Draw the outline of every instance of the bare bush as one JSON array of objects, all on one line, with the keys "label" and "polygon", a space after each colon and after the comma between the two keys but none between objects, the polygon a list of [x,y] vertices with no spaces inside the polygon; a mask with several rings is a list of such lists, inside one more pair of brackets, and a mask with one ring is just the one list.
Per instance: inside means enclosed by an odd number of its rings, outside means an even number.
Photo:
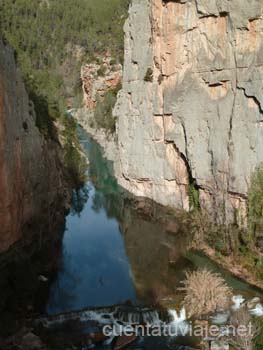
[{"label": "bare bush", "polygon": [[232,293],[232,289],[228,287],[224,280],[221,276],[206,269],[199,270],[191,272],[186,272],[186,279],[182,283],[183,287],[179,289],[186,293],[184,300],[184,304],[188,312],[189,317],[195,316],[198,317],[205,314],[219,310],[223,310],[229,307],[231,303]]},{"label": "bare bush", "polygon": [[241,326],[244,330],[244,332],[238,332],[233,336],[231,338],[229,342],[236,350],[253,350],[256,337],[260,334],[261,327],[252,321],[252,317],[246,307],[242,307],[242,308],[238,310],[231,316],[230,323],[236,329]]}]

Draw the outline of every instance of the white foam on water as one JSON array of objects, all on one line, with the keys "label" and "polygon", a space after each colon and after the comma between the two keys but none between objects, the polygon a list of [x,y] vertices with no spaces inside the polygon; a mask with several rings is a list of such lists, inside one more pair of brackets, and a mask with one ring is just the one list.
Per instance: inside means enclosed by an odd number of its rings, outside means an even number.
[{"label": "white foam on water", "polygon": [[261,304],[257,304],[254,309],[250,310],[251,315],[258,317],[262,317],[263,315],[263,305]]},{"label": "white foam on water", "polygon": [[83,312],[80,316],[79,319],[81,322],[90,321],[95,321],[101,324],[106,324],[110,322],[108,321],[113,319],[113,317],[111,313],[107,313],[108,318],[106,318],[104,317],[105,313],[104,312],[92,311],[85,311],[87,312]]},{"label": "white foam on water", "polygon": [[173,310],[171,309],[168,311],[170,316],[173,318],[173,323],[177,323],[177,324],[182,322],[186,320],[187,319],[186,314],[186,310],[184,306],[180,311],[179,315],[176,310]]},{"label": "white foam on water", "polygon": [[39,320],[44,326],[49,327],[62,324],[70,320],[83,322],[94,321],[102,325],[108,324],[115,325],[119,323],[126,325],[133,325],[140,324],[142,320],[145,324],[158,325],[162,323],[159,317],[159,313],[155,310],[146,309],[126,311],[126,312],[117,307],[112,310],[103,309],[99,310],[84,310],[84,311],[68,313],[49,317],[45,317]]},{"label": "white foam on water", "polygon": [[210,317],[212,324],[217,325],[222,325],[226,324],[230,315],[230,312],[227,311],[227,312],[218,313]]},{"label": "white foam on water", "polygon": [[176,310],[171,310],[173,309],[168,310],[169,314],[172,318],[172,320],[168,325],[173,336],[177,336],[181,335],[185,336],[189,331],[189,325],[186,320],[187,320],[186,310],[184,306],[180,311],[179,315]]},{"label": "white foam on water", "polygon": [[245,301],[245,298],[241,295],[235,295],[237,296],[233,296],[232,300],[234,304],[232,307],[233,310],[239,310]]}]

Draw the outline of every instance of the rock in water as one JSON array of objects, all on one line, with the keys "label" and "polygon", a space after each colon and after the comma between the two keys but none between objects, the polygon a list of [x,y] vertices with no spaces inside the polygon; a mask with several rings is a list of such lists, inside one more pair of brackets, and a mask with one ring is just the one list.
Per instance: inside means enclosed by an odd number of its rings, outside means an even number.
[{"label": "rock in water", "polygon": [[212,341],[211,346],[211,350],[229,350],[229,344],[223,341]]},{"label": "rock in water", "polygon": [[44,283],[48,282],[48,278],[42,275],[41,275],[38,277],[39,281]]},{"label": "rock in water", "polygon": [[129,336],[122,336],[118,337],[116,342],[114,346],[114,350],[119,350],[124,349],[129,345],[136,341],[137,337],[136,335],[133,335]]},{"label": "rock in water", "polygon": [[22,338],[21,345],[21,349],[24,350],[44,350],[44,346],[42,342],[39,337],[32,333],[28,333]]},{"label": "rock in water", "polygon": [[247,308],[250,310],[254,308],[259,304],[261,303],[261,299],[257,297],[256,297],[251,300],[247,302]]}]

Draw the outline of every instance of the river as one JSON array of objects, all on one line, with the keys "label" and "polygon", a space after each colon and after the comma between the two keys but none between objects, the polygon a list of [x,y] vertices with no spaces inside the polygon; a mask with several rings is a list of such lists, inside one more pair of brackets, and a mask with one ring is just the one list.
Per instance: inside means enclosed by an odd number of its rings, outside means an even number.
[{"label": "river", "polygon": [[[103,158],[101,148],[81,128],[80,137],[83,148],[89,160],[88,180],[83,188],[74,194],[71,212],[68,216],[66,222],[66,228],[63,238],[57,273],[50,286],[46,312],[49,317],[62,313],[58,320],[63,320],[63,312],[72,320],[84,317],[85,321],[90,320],[90,315],[87,311],[100,315],[100,308],[105,307],[102,312],[111,318],[113,305],[123,305],[128,308],[128,313],[134,314],[134,308],[138,309],[148,307],[152,310],[164,309],[169,310],[170,314],[177,308],[176,321],[180,320],[180,315],[182,296],[178,290],[186,270],[204,266],[221,273],[228,283],[234,290],[236,295],[240,294],[246,297],[262,296],[260,291],[233,277],[226,271],[221,270],[217,265],[198,252],[189,252],[186,248],[191,235],[177,217],[170,211],[150,201],[131,197],[120,188],[112,175],[112,164]],[[195,346],[196,342],[186,337],[179,337],[172,342],[174,350],[178,344],[186,344]],[[171,348],[171,341],[161,340],[162,348]],[[144,348],[159,348],[151,342]],[[78,310],[83,310],[79,315]],[[154,344],[159,342],[155,339]]]},{"label": "river", "polygon": [[84,188],[74,194],[74,201],[72,210],[66,221],[66,229],[63,240],[61,260],[56,280],[51,286],[50,297],[47,307],[47,313],[52,314],[81,309],[87,307],[96,307],[120,304],[126,301],[137,302],[135,287],[133,281],[132,271],[126,251],[124,239],[119,226],[117,205],[119,193],[115,179],[110,175],[107,162],[102,159],[99,146],[89,139],[83,139],[85,134],[82,130],[81,135],[82,145],[90,160],[91,164],[88,175],[89,179]]},{"label": "river", "polygon": [[[46,342],[51,342],[50,350],[78,349],[85,350],[93,346],[97,349],[112,349],[112,343],[103,344],[102,329],[104,325],[150,324],[161,325],[165,323],[173,326],[177,336],[169,337],[138,337],[130,349],[147,349],[151,350],[186,349],[185,345],[198,348],[199,339],[183,336],[177,329],[179,325],[185,330],[189,325],[182,302],[184,296],[178,288],[185,277],[185,271],[205,267],[221,274],[237,296],[242,296],[247,300],[257,296],[263,300],[263,296],[261,291],[236,278],[199,252],[187,250],[192,237],[190,227],[185,224],[184,216],[173,210],[159,205],[150,200],[134,197],[119,187],[112,173],[112,164],[104,159],[101,147],[88,136],[83,129],[79,129],[79,136],[84,150],[89,160],[87,179],[84,187],[74,192],[70,212],[66,218],[66,224],[57,232],[49,232],[34,239],[24,246],[17,245],[9,253],[1,255],[0,274],[0,336],[6,337],[19,331],[24,323]],[[96,334],[96,339],[91,338],[91,333]]]}]

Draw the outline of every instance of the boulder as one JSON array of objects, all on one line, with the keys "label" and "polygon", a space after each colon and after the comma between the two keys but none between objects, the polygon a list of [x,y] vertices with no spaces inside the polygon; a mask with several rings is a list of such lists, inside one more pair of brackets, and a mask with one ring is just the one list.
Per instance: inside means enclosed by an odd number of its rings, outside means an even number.
[{"label": "boulder", "polygon": [[27,333],[22,339],[21,344],[20,346],[21,350],[44,350],[45,348],[45,347],[40,338],[34,334],[30,332],[31,333]]},{"label": "boulder", "polygon": [[209,349],[214,350],[229,350],[229,344],[227,342],[223,341],[212,341],[211,344],[211,348]]},{"label": "boulder", "polygon": [[257,305],[261,303],[261,299],[258,297],[256,297],[251,300],[247,302],[247,308],[250,310],[254,309],[256,306]]}]

